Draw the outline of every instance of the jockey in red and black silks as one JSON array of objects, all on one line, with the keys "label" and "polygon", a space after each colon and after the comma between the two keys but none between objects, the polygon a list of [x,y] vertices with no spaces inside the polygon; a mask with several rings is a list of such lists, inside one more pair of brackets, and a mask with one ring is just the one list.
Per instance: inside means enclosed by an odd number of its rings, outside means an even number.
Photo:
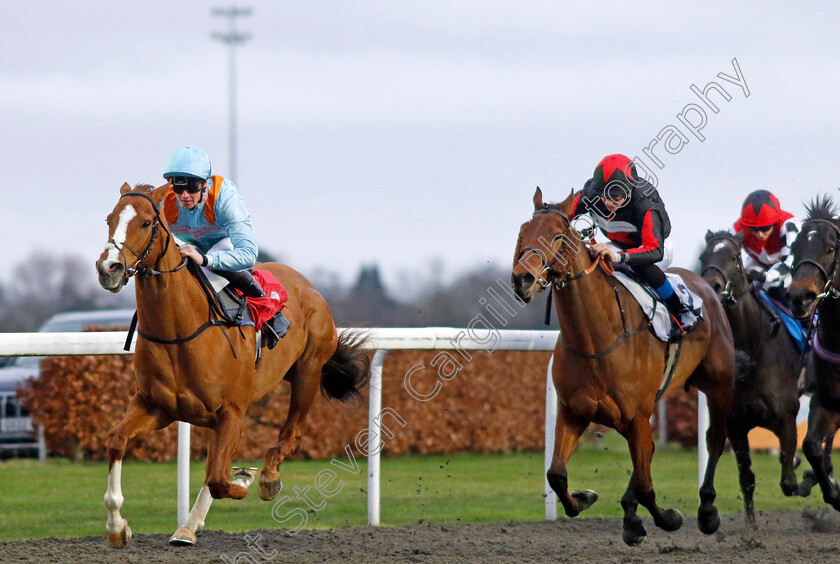
[{"label": "jockey in red and black silks", "polygon": [[749,277],[762,283],[764,289],[776,300],[785,303],[784,295],[792,280],[793,256],[790,249],[801,228],[801,221],[792,214],[782,209],[777,198],[767,190],[757,190],[750,193],[743,202],[740,217],[730,228],[732,235],[743,233],[743,248],[748,257],[744,265]]},{"label": "jockey in red and black silks", "polygon": [[597,253],[608,255],[612,261],[626,263],[636,275],[654,289],[683,330],[689,330],[696,324],[697,318],[683,305],[663,272],[672,262],[672,249],[667,239],[671,230],[670,220],[661,197],[654,186],[639,177],[632,161],[624,155],[614,154],[606,157],[597,165],[592,178],[586,181],[583,189],[575,194],[573,216],[588,213],[610,242],[606,244],[595,244],[592,249]]}]

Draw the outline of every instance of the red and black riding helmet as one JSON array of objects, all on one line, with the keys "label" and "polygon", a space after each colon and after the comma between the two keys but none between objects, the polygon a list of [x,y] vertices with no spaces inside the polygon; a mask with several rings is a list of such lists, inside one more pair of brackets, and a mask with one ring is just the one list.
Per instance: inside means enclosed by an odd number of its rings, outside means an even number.
[{"label": "red and black riding helmet", "polygon": [[757,190],[750,193],[743,202],[741,214],[741,221],[744,226],[756,228],[772,226],[778,222],[780,217],[780,205],[778,200],[773,194],[766,190]]},{"label": "red and black riding helmet", "polygon": [[617,200],[629,197],[633,186],[640,182],[633,161],[624,155],[614,154],[603,158],[596,167],[592,181],[592,187],[596,194],[602,194],[606,199]]}]

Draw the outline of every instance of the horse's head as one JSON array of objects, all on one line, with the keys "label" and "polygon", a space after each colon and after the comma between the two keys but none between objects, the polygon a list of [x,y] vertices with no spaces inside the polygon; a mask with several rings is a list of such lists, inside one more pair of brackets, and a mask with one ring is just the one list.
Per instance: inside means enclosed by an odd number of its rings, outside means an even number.
[{"label": "horse's head", "polygon": [[[109,229],[109,238],[105,245],[105,249],[96,263],[100,285],[107,290],[116,293],[127,283],[129,278],[139,269],[156,263],[165,251],[170,236],[160,212],[159,204],[170,188],[169,183],[156,189],[148,185],[138,185],[133,190],[126,182],[120,189],[121,196],[116,206],[106,219]],[[162,229],[165,233],[164,237],[157,236]]]},{"label": "horse's head", "polygon": [[826,297],[838,297],[838,292],[835,288],[835,280],[840,250],[840,221],[837,217],[837,209],[831,197],[826,195],[815,199],[807,206],[808,216],[792,247],[794,260],[793,279],[787,294],[793,314],[800,318],[809,317],[822,299]]},{"label": "horse's head", "polygon": [[737,295],[745,291],[748,283],[741,258],[741,250],[744,236],[743,232],[733,235],[726,231],[713,232],[708,230],[705,237],[706,247],[700,256],[701,270],[701,275],[715,291],[723,303],[734,303],[737,299]]},{"label": "horse's head", "polygon": [[518,297],[527,303],[538,293],[555,282],[561,282],[569,277],[573,257],[581,248],[582,236],[572,225],[570,220],[573,206],[573,193],[564,201],[558,204],[543,204],[541,191],[538,187],[533,198],[534,212],[532,218],[521,226],[514,258],[512,277],[513,288]]}]

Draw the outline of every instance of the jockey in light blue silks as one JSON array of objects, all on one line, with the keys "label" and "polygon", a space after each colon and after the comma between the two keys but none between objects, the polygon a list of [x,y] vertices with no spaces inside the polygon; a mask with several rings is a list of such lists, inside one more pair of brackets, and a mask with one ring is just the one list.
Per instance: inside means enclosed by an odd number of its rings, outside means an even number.
[{"label": "jockey in light blue silks", "polygon": [[[265,297],[265,293],[249,271],[257,261],[258,251],[250,216],[234,183],[220,176],[212,175],[210,160],[204,151],[195,147],[185,146],[177,148],[167,162],[163,177],[172,184],[172,189],[164,198],[163,211],[178,244],[181,255],[227,279],[247,297]],[[279,338],[283,336],[288,328],[289,323],[280,311],[268,324],[273,330],[267,332],[269,348],[273,348]]]}]

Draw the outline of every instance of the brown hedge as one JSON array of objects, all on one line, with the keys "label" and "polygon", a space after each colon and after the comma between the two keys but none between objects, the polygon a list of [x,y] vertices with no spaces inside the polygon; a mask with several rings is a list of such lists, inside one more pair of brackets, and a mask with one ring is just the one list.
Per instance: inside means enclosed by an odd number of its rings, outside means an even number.
[{"label": "brown hedge", "polygon": [[[390,454],[416,453],[487,452],[542,449],[544,441],[545,371],[550,353],[498,351],[494,352],[470,352],[470,361],[455,352],[427,351],[393,351],[387,356],[383,372],[382,406],[400,417],[384,416],[384,452]],[[135,388],[132,356],[46,357],[42,363],[42,376],[29,387],[19,391],[35,422],[44,425],[49,451],[69,457],[80,448],[86,458],[104,459],[103,440],[112,426],[119,420]],[[361,404],[348,405],[318,397],[303,426],[303,439],[297,457],[320,459],[343,453],[346,444],[353,445],[357,434],[367,428],[367,388]],[[248,419],[236,457],[240,459],[261,459],[274,442],[288,407],[289,385],[281,382],[274,391],[248,411]],[[176,424],[130,441],[127,457],[144,460],[170,460],[176,456]],[[690,398],[669,402],[669,436],[696,443],[696,415],[692,415]],[[463,368],[449,380],[439,379],[432,360],[441,353],[436,366],[447,358],[457,359]],[[431,395],[437,381],[440,385],[439,393],[425,401],[418,401],[406,390],[405,377],[411,368],[420,364],[426,367],[414,372],[410,382],[416,394]],[[204,453],[206,438],[204,429],[193,428],[192,456],[199,459]]]}]

